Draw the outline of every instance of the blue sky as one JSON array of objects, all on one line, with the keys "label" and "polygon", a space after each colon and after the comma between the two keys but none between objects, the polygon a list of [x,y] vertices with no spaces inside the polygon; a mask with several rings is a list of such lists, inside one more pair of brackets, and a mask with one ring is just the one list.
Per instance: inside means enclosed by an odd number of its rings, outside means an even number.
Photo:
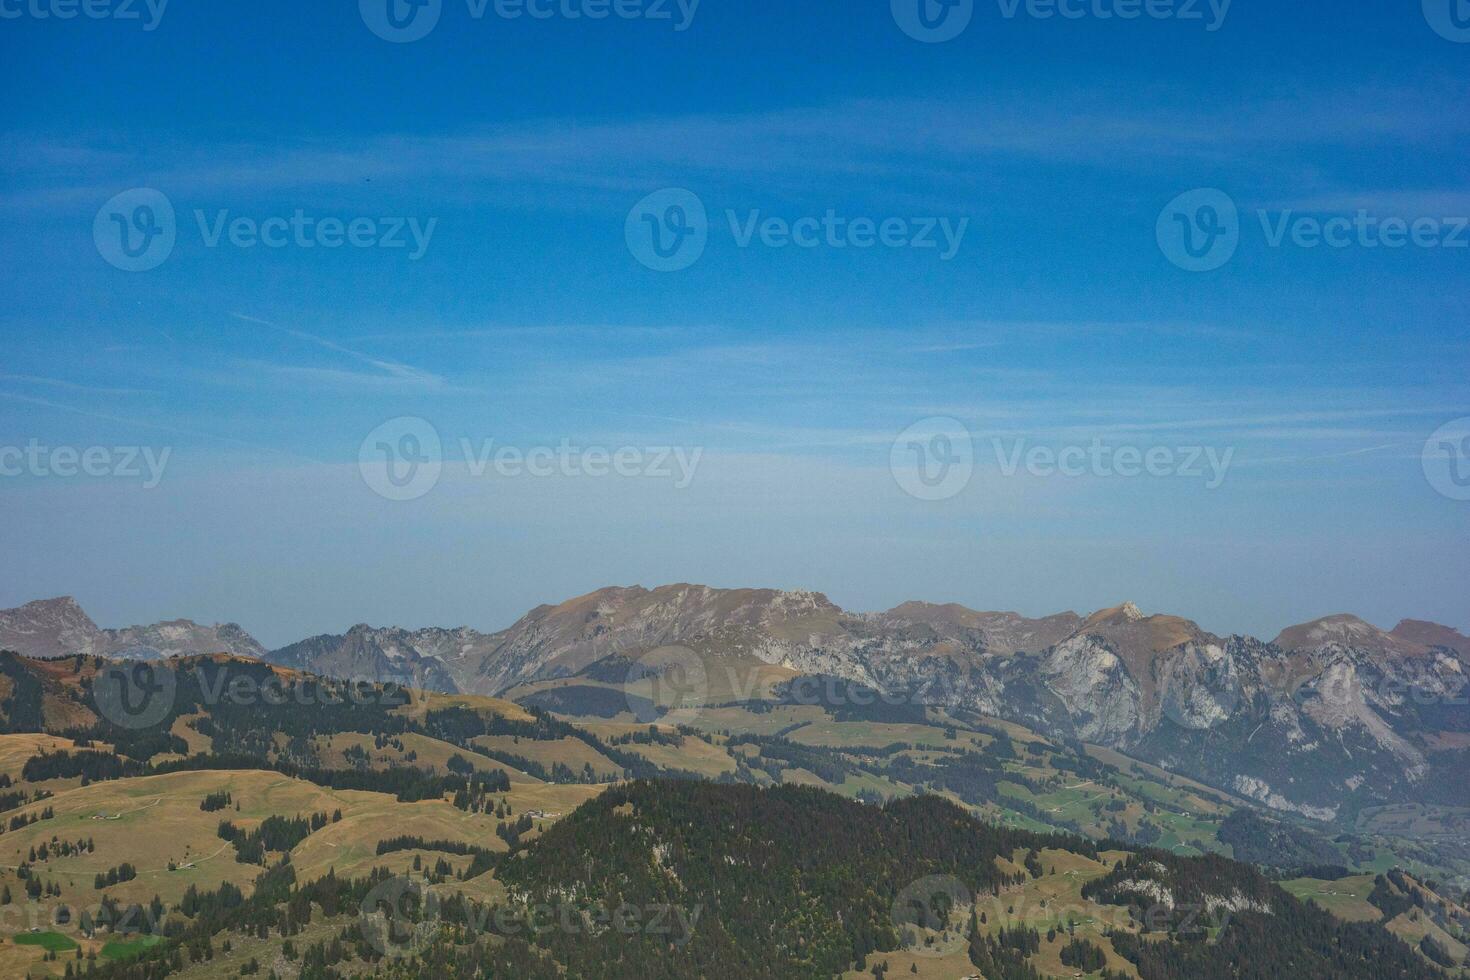
[{"label": "blue sky", "polygon": [[[1100,18],[1128,0],[1089,0],[1081,18],[1041,18],[981,1],[955,39],[926,44],[903,33],[888,3],[703,3],[665,19],[475,18],[465,0],[444,0],[435,29],[414,43],[388,43],[369,30],[357,3],[169,3],[151,31],[139,20],[37,17],[53,0],[5,0],[0,48],[7,103],[0,152],[0,446],[145,447],[170,453],[160,481],[25,471],[0,477],[7,541],[0,604],[74,593],[104,626],[175,616],[237,620],[270,644],[363,621],[501,627],[530,607],[607,584],[686,582],[818,588],[852,609],[883,608],[912,597],[1039,613],[1120,602],[1196,616],[1208,629],[1259,633],[1345,609],[1387,626],[1408,615],[1470,628],[1470,503],[1436,491],[1420,459],[1434,430],[1470,415],[1470,249],[1455,220],[1470,214],[1470,45],[1441,34],[1417,3],[1231,3],[1222,20]],[[496,446],[680,447],[701,452],[694,479],[475,475],[461,448]],[[1224,479],[1005,473],[1008,452],[1092,444],[1231,453]],[[399,220],[430,230],[422,249],[207,244],[220,220],[287,218]],[[431,492],[404,502],[374,495],[358,466],[365,438],[386,419],[425,418],[442,440],[446,465]],[[965,229],[956,249],[739,243],[750,222],[826,216]],[[641,264],[625,233],[630,208],[661,188],[687,189],[709,215],[705,249],[686,269],[660,273]],[[915,499],[890,469],[895,438],[930,417],[955,418],[973,441],[974,475],[944,500]],[[93,233],[105,202],[138,187],[161,192],[175,211],[175,245],[157,268],[129,273],[107,262]],[[1200,187],[1221,190],[1239,212],[1234,255],[1210,272],[1178,268],[1156,235],[1177,196]],[[1296,245],[1296,229],[1362,211],[1373,223],[1422,221],[1431,246]]]}]

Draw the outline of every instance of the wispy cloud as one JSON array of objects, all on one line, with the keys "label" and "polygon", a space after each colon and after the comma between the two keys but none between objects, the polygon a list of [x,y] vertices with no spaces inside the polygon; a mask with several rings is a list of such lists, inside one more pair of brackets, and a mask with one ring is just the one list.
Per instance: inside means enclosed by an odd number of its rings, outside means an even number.
[{"label": "wispy cloud", "polygon": [[118,425],[134,427],[255,450],[277,456],[298,458],[312,462],[321,462],[308,456],[253,442],[192,427],[108,413],[0,389],[0,398],[49,410],[78,416]]},{"label": "wispy cloud", "polygon": [[1270,210],[1289,210],[1320,213],[1354,213],[1362,209],[1377,217],[1433,217],[1442,218],[1470,216],[1470,192],[1458,187],[1416,189],[1363,188],[1320,191],[1309,195],[1272,201],[1263,206]]},{"label": "wispy cloud", "polygon": [[110,133],[79,141],[26,133],[3,136],[0,169],[13,188],[0,202],[22,207],[95,200],[120,182],[149,183],[184,196],[340,187],[408,188],[433,180],[441,199],[500,199],[547,207],[545,194],[524,195],[531,188],[556,186],[555,207],[574,207],[674,179],[758,182],[777,197],[841,183],[920,201],[952,185],[969,193],[1008,161],[1033,167],[1075,163],[1110,172],[1138,172],[1188,161],[1234,164],[1274,174],[1280,155],[1328,146],[1452,145],[1470,133],[1463,107],[1470,85],[1454,81],[1412,88],[1373,87],[1262,100],[1243,110],[1238,100],[1175,102],[1131,92],[1025,89],[941,99],[864,99],[746,114],[679,115],[591,122],[555,118],[439,135],[394,133],[320,140],[200,144],[150,134],[147,146]]},{"label": "wispy cloud", "polygon": [[442,390],[450,387],[443,377],[435,373],[398,362],[363,353],[326,338],[298,329],[282,326],[268,320],[237,312],[231,312],[230,316],[240,321],[262,326],[370,366],[374,372],[355,372],[338,369],[326,369],[303,365],[284,365],[258,361],[246,362],[254,366],[284,374],[291,374],[323,380],[369,385],[385,385]]},{"label": "wispy cloud", "polygon": [[16,383],[110,396],[155,395],[160,393],[156,390],[121,387],[111,387],[40,376],[0,373],[0,381],[7,381]]}]

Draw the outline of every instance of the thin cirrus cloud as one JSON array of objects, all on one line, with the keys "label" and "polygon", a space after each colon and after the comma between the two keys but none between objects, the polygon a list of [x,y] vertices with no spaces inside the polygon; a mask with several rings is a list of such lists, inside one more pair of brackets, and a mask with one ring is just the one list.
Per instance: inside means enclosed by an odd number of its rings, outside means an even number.
[{"label": "thin cirrus cloud", "polygon": [[[453,134],[377,134],[255,144],[156,138],[131,150],[126,135],[100,134],[90,141],[11,133],[0,140],[9,149],[0,168],[15,188],[0,200],[14,208],[90,199],[124,181],[151,182],[183,195],[231,190],[242,193],[325,186],[361,187],[376,180],[374,192],[411,181],[439,179],[454,184],[457,195],[515,197],[490,181],[580,189],[565,200],[621,194],[655,179],[762,180],[793,191],[869,178],[877,188],[898,176],[906,185],[884,193],[916,195],[913,184],[981,181],[977,162],[1067,165],[1136,172],[1194,161],[1279,173],[1280,155],[1301,155],[1300,193],[1323,196],[1311,186],[1310,150],[1326,145],[1371,146],[1390,142],[1453,147],[1470,132],[1461,110],[1464,84],[1407,89],[1364,89],[1327,98],[1311,94],[1274,100],[1247,113],[1235,105],[1141,105],[1137,95],[1026,92],[966,100],[878,99],[746,114],[676,116],[587,123],[550,119]],[[1355,201],[1368,192],[1350,190],[1338,196]],[[465,186],[467,179],[488,182],[476,191]],[[1388,187],[1381,194],[1412,193]]]},{"label": "thin cirrus cloud", "polygon": [[159,394],[159,390],[124,387],[103,386],[86,382],[39,376],[19,374],[0,373],[0,382],[8,382],[18,384],[24,387],[37,387],[57,389],[100,396],[138,396]]},{"label": "thin cirrus cloud", "polygon": [[361,352],[324,337],[295,328],[285,327],[268,320],[233,311],[230,316],[240,321],[260,326],[369,366],[372,372],[350,371],[339,368],[324,368],[301,364],[276,364],[257,360],[243,362],[258,369],[310,379],[362,385],[421,388],[440,391],[450,387],[443,377],[433,372]]}]

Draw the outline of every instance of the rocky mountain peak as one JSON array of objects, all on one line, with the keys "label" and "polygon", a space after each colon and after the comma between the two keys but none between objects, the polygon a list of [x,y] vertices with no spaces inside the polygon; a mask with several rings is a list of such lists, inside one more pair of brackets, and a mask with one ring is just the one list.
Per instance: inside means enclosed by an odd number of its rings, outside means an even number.
[{"label": "rocky mountain peak", "polygon": [[1470,637],[1453,628],[1439,624],[1420,620],[1404,619],[1388,635],[1402,643],[1427,649],[1438,647],[1453,651],[1463,660],[1470,663]]},{"label": "rocky mountain peak", "polygon": [[1462,644],[1470,650],[1470,642],[1463,637],[1455,641],[1455,631],[1434,624],[1409,621],[1392,632],[1385,631],[1352,614],[1336,614],[1287,628],[1276,639],[1274,644],[1290,652],[1310,653],[1336,648],[1351,650],[1372,655],[1399,658],[1416,658],[1425,656],[1436,643],[1425,643],[1428,639],[1445,640]]},{"label": "rocky mountain peak", "polygon": [[100,629],[70,595],[30,602],[18,608],[0,611],[0,649],[10,649],[27,656],[46,659],[77,654],[145,659],[196,654],[225,653],[258,658],[264,656],[265,650],[238,625],[202,626],[190,620],[182,619],[116,629]]},{"label": "rocky mountain peak", "polygon": [[1110,626],[1121,626],[1139,622],[1148,619],[1134,601],[1125,601],[1118,605],[1099,610],[1090,615],[1083,623],[1083,629]]},{"label": "rocky mountain peak", "polygon": [[67,595],[30,601],[19,608],[37,615],[77,616],[87,618],[85,613],[74,597]]},{"label": "rocky mountain peak", "polygon": [[9,649],[28,656],[47,658],[73,653],[95,654],[104,652],[106,646],[102,632],[71,596],[62,596],[29,602],[17,608],[0,611],[0,649]]}]

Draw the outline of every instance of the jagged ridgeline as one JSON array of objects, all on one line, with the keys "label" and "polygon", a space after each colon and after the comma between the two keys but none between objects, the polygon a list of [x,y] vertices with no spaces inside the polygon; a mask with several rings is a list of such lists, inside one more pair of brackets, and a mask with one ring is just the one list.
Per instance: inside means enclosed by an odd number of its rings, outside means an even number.
[{"label": "jagged ridgeline", "polygon": [[[1121,751],[1279,810],[1351,827],[1365,811],[1397,803],[1459,808],[1470,804],[1470,638],[1450,627],[1407,619],[1388,631],[1346,614],[1285,628],[1273,641],[1211,634],[1185,617],[1147,613],[1128,602],[1084,616],[1069,611],[1041,618],[910,601],[881,613],[849,613],[816,592],[676,586],[612,587],[534,609],[504,630],[488,634],[468,627],[409,629],[358,624],[343,634],[322,634],[268,652],[234,624],[203,626],[185,620],[119,629],[99,629],[72,599],[43,600],[0,612],[0,647],[38,658],[83,653],[138,658],[227,651],[326,676],[361,677],[452,693],[520,698],[564,714],[606,716],[630,707],[623,693],[600,687],[611,675],[596,665],[610,658],[636,658],[663,645],[681,644],[725,665],[746,661],[807,675],[831,674],[889,692],[922,692],[923,703],[1005,718],[1057,739],[1075,739]],[[575,675],[591,682],[575,687],[544,686]]]}]

